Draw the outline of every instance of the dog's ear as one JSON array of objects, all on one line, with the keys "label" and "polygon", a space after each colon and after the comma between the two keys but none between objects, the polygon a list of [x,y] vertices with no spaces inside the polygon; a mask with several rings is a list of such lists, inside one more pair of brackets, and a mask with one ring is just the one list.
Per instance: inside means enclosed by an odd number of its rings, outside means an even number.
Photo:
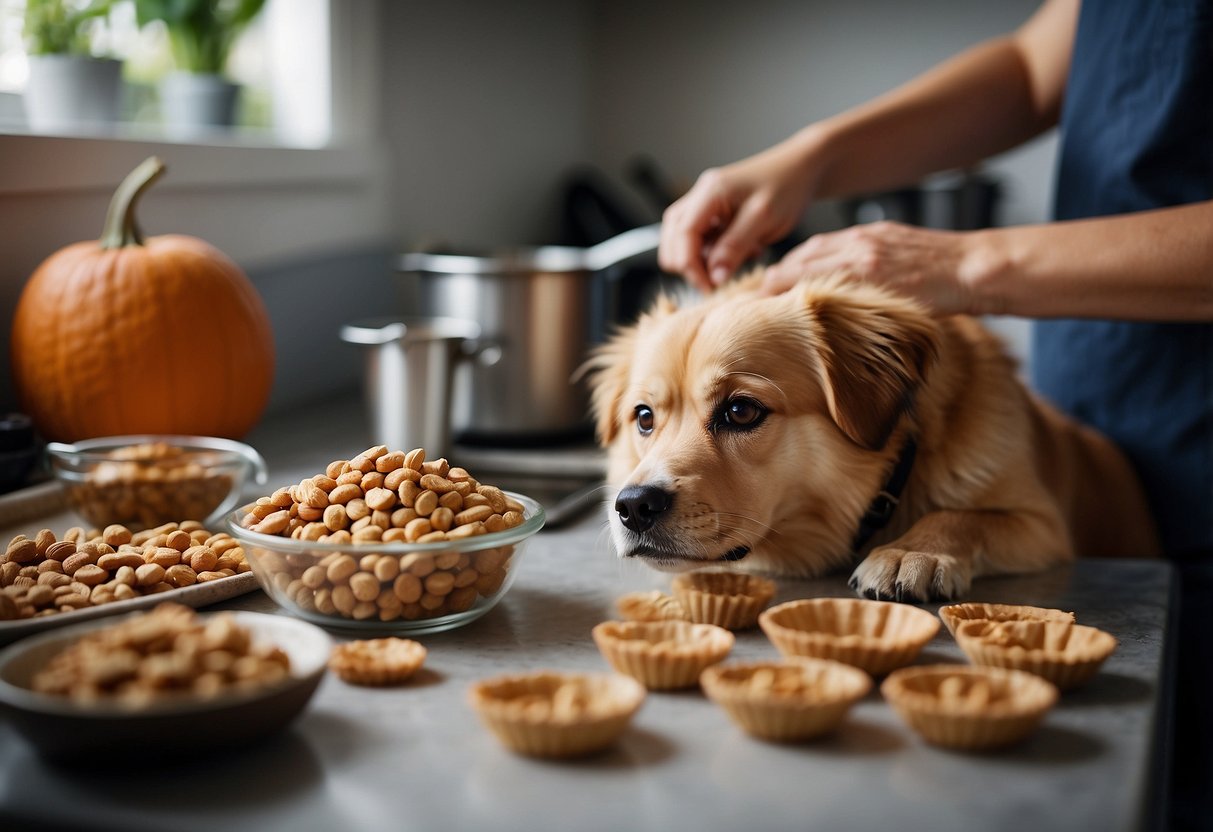
[{"label": "dog's ear", "polygon": [[577,376],[588,376],[591,392],[591,408],[598,440],[602,446],[608,445],[615,437],[620,429],[619,410],[630,373],[637,327],[631,326],[616,333],[605,343],[596,348],[578,371]]},{"label": "dog's ear", "polygon": [[818,359],[817,365],[831,417],[846,436],[869,451],[883,448],[902,416],[911,408],[915,393],[925,379],[928,368],[938,354],[940,335],[938,324],[917,304],[868,287],[838,287],[842,284],[827,284],[823,289],[805,288],[804,302],[815,324],[814,338]]}]

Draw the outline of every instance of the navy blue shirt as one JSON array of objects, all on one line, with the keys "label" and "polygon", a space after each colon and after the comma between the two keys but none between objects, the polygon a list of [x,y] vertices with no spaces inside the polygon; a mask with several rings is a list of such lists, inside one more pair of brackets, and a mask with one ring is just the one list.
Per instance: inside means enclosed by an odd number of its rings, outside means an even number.
[{"label": "navy blue shirt", "polygon": [[[1208,0],[1086,0],[1082,5],[1061,120],[1061,140],[1054,211],[1057,220],[1120,214],[1213,199],[1213,3]],[[1145,485],[1168,555],[1213,551],[1213,324],[1056,320],[1036,322],[1033,334],[1033,383],[1039,391],[1067,412],[1111,437],[1129,456]]]}]

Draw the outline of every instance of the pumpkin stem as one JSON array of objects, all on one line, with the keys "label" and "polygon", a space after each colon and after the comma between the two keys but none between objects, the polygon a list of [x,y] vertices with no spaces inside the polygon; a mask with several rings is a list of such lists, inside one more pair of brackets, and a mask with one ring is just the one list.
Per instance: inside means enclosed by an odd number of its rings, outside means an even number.
[{"label": "pumpkin stem", "polygon": [[154,155],[145,160],[128,175],[117,188],[109,206],[102,234],[99,241],[102,249],[110,249],[143,244],[144,239],[136,221],[135,208],[141,196],[166,170],[164,163]]}]

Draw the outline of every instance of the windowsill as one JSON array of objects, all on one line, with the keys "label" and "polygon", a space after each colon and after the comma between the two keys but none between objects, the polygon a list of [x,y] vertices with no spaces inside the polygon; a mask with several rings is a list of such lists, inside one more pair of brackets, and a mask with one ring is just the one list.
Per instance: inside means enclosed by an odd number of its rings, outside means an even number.
[{"label": "windowsill", "polygon": [[173,172],[160,187],[164,189],[246,187],[271,184],[281,186],[364,181],[383,169],[386,154],[379,144],[369,141],[319,148],[283,147],[268,130],[238,129],[180,138],[169,137],[157,126],[128,124],[108,125],[89,134],[66,135],[30,132],[22,123],[0,121],[0,195],[49,191],[110,189],[144,156],[159,155]]}]

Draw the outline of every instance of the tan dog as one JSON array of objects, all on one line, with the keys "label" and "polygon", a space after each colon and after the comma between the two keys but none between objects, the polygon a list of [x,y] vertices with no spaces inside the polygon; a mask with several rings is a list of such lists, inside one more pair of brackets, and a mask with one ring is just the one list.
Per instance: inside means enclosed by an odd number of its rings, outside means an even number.
[{"label": "tan dog", "polygon": [[917,305],[887,292],[833,276],[810,279],[777,298],[758,295],[754,277],[684,309],[668,298],[594,354],[593,403],[600,441],[608,448],[608,483],[617,488],[611,531],[620,557],[640,557],[658,569],[673,571],[724,563],[779,575],[809,577],[857,563],[850,585],[866,597],[902,600],[952,599],[967,593],[973,576],[1041,570],[1075,556],[1151,556],[1159,550],[1142,491],[1127,462],[1110,442],[1034,398],[1020,383],[998,340],[970,318],[933,319]]}]

